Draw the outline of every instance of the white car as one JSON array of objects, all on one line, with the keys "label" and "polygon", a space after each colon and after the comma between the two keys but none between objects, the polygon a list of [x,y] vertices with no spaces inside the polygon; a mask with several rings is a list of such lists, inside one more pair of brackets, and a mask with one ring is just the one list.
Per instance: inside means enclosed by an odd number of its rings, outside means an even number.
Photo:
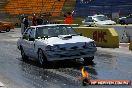
[{"label": "white car", "polygon": [[48,61],[61,60],[73,60],[83,58],[84,60],[84,62],[92,61],[94,59],[94,55],[97,50],[96,47],[94,40],[93,40],[89,38],[78,35],[73,29],[74,28],[70,25],[62,24],[46,24],[48,25],[44,25],[32,26],[28,28],[27,29],[24,33],[23,35],[17,42],[18,49],[21,51],[22,59],[25,60],[29,58],[27,57],[31,57],[38,61],[42,65],[46,64]]},{"label": "white car", "polygon": [[83,24],[91,26],[94,25],[113,25],[117,23],[113,21],[108,18],[107,16],[103,15],[93,15],[95,16],[91,16],[85,17],[87,18],[83,21],[82,22]]}]

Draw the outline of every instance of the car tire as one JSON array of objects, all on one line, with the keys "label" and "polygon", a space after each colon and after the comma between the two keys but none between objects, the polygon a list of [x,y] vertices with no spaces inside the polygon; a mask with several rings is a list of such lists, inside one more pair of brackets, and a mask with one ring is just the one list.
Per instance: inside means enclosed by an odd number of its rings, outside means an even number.
[{"label": "car tire", "polygon": [[84,57],[83,60],[84,58],[84,63],[88,63],[93,61],[94,57],[94,56],[90,57]]},{"label": "car tire", "polygon": [[90,27],[92,27],[92,25],[87,26]]},{"label": "car tire", "polygon": [[120,23],[121,25],[125,25],[127,23],[123,20],[121,20]]},{"label": "car tire", "polygon": [[29,60],[28,59],[28,56],[26,56],[24,51],[22,47],[20,48],[21,52],[22,60],[25,61]]},{"label": "car tire", "polygon": [[9,32],[11,30],[7,28],[6,31],[7,32]]},{"label": "car tire", "polygon": [[40,49],[38,52],[38,60],[40,65],[42,66],[46,65],[48,61],[47,60],[42,50]]}]

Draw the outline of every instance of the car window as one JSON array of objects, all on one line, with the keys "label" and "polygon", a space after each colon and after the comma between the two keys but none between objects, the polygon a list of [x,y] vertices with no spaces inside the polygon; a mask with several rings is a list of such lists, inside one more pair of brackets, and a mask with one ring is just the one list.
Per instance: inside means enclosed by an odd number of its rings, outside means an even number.
[{"label": "car window", "polygon": [[52,27],[54,26],[50,27],[38,27],[36,30],[36,38],[41,37],[47,36],[54,37],[58,37],[58,35],[67,35],[72,34],[73,35],[77,35],[77,33],[71,28],[73,27],[68,27],[62,26],[60,27],[56,26]]},{"label": "car window", "polygon": [[132,15],[130,15],[126,18],[132,18]]},{"label": "car window", "polygon": [[92,17],[88,17],[84,20],[87,22],[93,22],[93,21]]},{"label": "car window", "polygon": [[35,38],[35,28],[28,28],[24,33],[23,38],[27,40],[30,38]]},{"label": "car window", "polygon": [[27,28],[24,33],[23,35],[26,35],[28,32],[30,28]]},{"label": "car window", "polygon": [[28,31],[30,28],[28,28],[28,29],[27,28],[23,34],[23,37],[21,38],[28,40]]},{"label": "car window", "polygon": [[99,21],[103,21],[108,20],[110,19],[106,16],[97,16],[93,18],[97,19]]},{"label": "car window", "polygon": [[37,28],[36,29],[36,38],[41,37],[48,35],[48,31],[46,27],[39,27]]},{"label": "car window", "polygon": [[35,38],[35,28],[31,28],[29,34],[30,39],[31,38]]}]

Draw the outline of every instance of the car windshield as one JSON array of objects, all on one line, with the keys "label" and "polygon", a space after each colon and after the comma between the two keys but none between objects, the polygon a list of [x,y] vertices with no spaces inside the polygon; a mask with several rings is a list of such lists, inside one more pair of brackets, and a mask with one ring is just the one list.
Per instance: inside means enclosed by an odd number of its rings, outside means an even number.
[{"label": "car windshield", "polygon": [[110,20],[109,19],[107,16],[95,16],[97,17],[93,17],[100,21]]},{"label": "car windshield", "polygon": [[77,34],[73,29],[72,27],[62,26],[53,26],[49,27],[37,27],[36,34],[37,39],[39,37],[47,36],[52,37],[58,37],[58,35],[77,35]]}]

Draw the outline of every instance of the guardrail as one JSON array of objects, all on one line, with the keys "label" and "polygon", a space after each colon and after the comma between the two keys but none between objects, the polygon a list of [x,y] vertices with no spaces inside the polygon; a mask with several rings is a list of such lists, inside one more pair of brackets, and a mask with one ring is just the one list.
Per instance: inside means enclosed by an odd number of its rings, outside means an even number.
[{"label": "guardrail", "polygon": [[90,27],[91,28],[87,27],[76,27],[75,30],[76,32],[81,33],[82,33],[82,35],[93,39],[94,41],[95,39],[96,44],[98,47],[111,48],[119,48],[119,37],[116,31],[114,30],[116,29],[110,28],[104,28]]}]

